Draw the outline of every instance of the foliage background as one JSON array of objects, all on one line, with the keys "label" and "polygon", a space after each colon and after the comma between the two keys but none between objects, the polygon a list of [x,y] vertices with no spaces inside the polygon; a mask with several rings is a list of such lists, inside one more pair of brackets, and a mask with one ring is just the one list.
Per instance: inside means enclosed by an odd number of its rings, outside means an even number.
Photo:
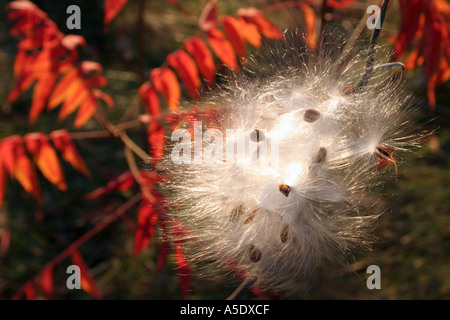
[{"label": "foliage background", "polygon": [[[388,211],[381,217],[377,231],[378,240],[370,254],[356,255],[348,273],[336,272],[335,276],[320,282],[305,296],[291,298],[319,299],[450,299],[450,131],[449,124],[450,102],[450,88],[448,83],[440,86],[437,91],[438,111],[431,123],[426,103],[425,81],[419,69],[407,73],[413,89],[422,100],[422,111],[417,114],[418,120],[428,129],[436,131],[418,155],[400,166],[398,179],[389,183],[381,192],[383,196],[377,205]],[[44,195],[44,204],[38,207],[28,194],[16,183],[9,183],[5,202],[0,209],[0,228],[7,226],[13,231],[9,251],[0,255],[0,299],[10,299],[18,289],[44,265],[72,242],[91,228],[122,200],[130,197],[130,190],[91,201],[84,200],[83,196],[124,171],[127,166],[117,142],[110,139],[76,140],[78,149],[93,173],[93,178],[89,180],[64,163],[64,169],[70,192],[62,193],[44,179],[40,179]],[[118,121],[136,95],[138,87],[148,76],[149,70],[162,64],[166,56],[180,46],[182,41],[198,31],[198,17],[206,1],[180,1],[187,14],[165,1],[130,1],[112,23],[110,33],[103,33],[103,1],[59,1],[42,0],[34,1],[58,26],[62,32],[79,34],[86,38],[88,44],[81,51],[83,58],[101,63],[110,82],[104,90],[116,100],[116,107],[108,111],[111,121]],[[116,221],[79,249],[106,299],[179,299],[181,295],[173,257],[160,273],[156,273],[156,259],[159,248],[159,241],[152,241],[149,247],[139,256],[133,256],[134,235],[120,221]],[[9,33],[10,23],[6,19],[5,7],[7,0],[0,3],[0,139],[13,134],[23,135],[29,132],[49,132],[63,127],[72,128],[73,118],[69,117],[63,124],[58,123],[56,112],[41,116],[34,127],[28,127],[28,115],[31,97],[30,93],[23,95],[12,106],[4,102],[13,85],[12,69],[17,42]],[[225,299],[234,289],[239,282],[213,282],[194,275],[189,299]],[[65,268],[72,263],[67,259],[54,270],[55,297],[62,299],[92,299],[84,290],[67,290]],[[231,14],[241,7],[255,6],[260,9],[273,1],[219,1],[219,14]],[[79,4],[82,12],[82,30],[66,30],[66,9],[69,4]],[[357,23],[364,12],[358,7],[336,14],[334,23],[345,29]],[[366,286],[366,267],[371,264],[380,265],[382,273],[382,290],[368,290]],[[281,28],[296,26],[301,21],[299,13],[293,9],[269,16]],[[392,6],[387,16],[385,29],[388,34],[398,29],[398,7]],[[128,132],[141,147],[147,146],[146,138],[139,130]],[[96,129],[96,124],[92,121],[83,129]],[[252,293],[244,292],[240,298],[254,298]],[[131,219],[136,219],[136,211],[126,215]],[[139,25],[139,11],[144,22],[143,26]]]}]

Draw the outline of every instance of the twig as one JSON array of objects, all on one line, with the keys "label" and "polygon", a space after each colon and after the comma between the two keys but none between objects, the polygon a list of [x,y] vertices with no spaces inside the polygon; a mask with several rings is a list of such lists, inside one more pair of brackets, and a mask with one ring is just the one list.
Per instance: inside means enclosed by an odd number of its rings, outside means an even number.
[{"label": "twig", "polygon": [[98,233],[117,219],[122,216],[135,205],[141,200],[141,194],[138,193],[121,205],[91,229],[75,241],[56,257],[42,267],[41,271],[36,274],[33,278],[27,281],[13,296],[12,300],[19,299],[23,295],[25,286],[29,283],[32,283],[39,278],[43,270],[47,268],[53,268],[60,263],[69,256],[76,250]]},{"label": "twig", "polygon": [[234,300],[239,293],[243,290],[250,280],[250,277],[248,277],[225,299],[227,300]]}]

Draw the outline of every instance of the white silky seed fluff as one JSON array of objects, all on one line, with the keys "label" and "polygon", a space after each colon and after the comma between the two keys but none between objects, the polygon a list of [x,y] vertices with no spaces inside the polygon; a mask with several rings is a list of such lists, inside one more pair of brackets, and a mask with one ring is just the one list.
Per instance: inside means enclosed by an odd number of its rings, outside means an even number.
[{"label": "white silky seed fluff", "polygon": [[279,167],[259,163],[229,162],[175,165],[168,156],[160,166],[172,178],[168,184],[171,215],[183,223],[189,234],[173,240],[183,240],[187,256],[194,269],[198,266],[202,273],[216,275],[218,269],[238,272],[262,290],[276,290],[286,294],[302,290],[307,287],[319,267],[328,263],[345,265],[346,257],[356,249],[369,247],[372,239],[371,232],[380,213],[372,211],[364,195],[382,182],[385,176],[378,168],[377,148],[382,147],[393,151],[397,163],[399,159],[398,151],[404,151],[418,144],[418,136],[414,134],[414,124],[410,122],[411,100],[403,88],[390,83],[393,70],[384,69],[375,73],[371,81],[357,92],[345,94],[349,87],[358,83],[365,71],[366,53],[363,49],[348,64],[340,62],[338,52],[342,47],[336,41],[319,47],[319,54],[308,50],[295,34],[268,51],[264,51],[248,72],[229,78],[223,88],[214,90],[206,100],[206,105],[214,104],[219,111],[219,127],[225,136],[225,129],[244,130],[255,140],[255,130],[262,130],[258,136],[270,142],[270,130],[277,129],[279,133]]}]

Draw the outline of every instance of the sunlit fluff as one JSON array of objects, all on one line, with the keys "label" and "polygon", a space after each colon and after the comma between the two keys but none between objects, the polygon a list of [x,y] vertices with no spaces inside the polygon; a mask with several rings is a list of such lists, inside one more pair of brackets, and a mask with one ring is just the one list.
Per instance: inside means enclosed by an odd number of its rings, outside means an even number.
[{"label": "sunlit fluff", "polygon": [[[397,167],[402,152],[417,144],[417,136],[412,133],[413,126],[408,119],[411,109],[411,100],[392,78],[394,72],[386,68],[376,72],[369,83],[357,90],[350,90],[361,78],[365,70],[365,51],[353,57],[349,63],[339,60],[340,47],[335,44],[321,46],[319,55],[306,49],[298,40],[284,42],[255,64],[249,63],[251,71],[229,79],[225,88],[215,90],[206,102],[215,105],[219,111],[218,127],[223,134],[228,128],[252,133],[261,128],[278,132],[279,160],[276,166],[259,162],[251,163],[223,161],[219,162],[204,161],[196,164],[184,165],[172,164],[169,157],[162,165],[172,180],[168,186],[172,216],[183,223],[188,231],[182,236],[191,264],[201,268],[202,273],[209,271],[217,275],[217,267],[234,272],[264,290],[273,289],[288,293],[304,289],[310,282],[319,267],[331,263],[345,263],[345,257],[356,249],[369,247],[371,240],[371,230],[380,213],[369,210],[374,200],[369,201],[365,196],[373,187],[379,185],[384,167]],[[207,148],[209,143],[203,141],[203,148]],[[271,139],[271,135],[264,135],[264,139]]]}]

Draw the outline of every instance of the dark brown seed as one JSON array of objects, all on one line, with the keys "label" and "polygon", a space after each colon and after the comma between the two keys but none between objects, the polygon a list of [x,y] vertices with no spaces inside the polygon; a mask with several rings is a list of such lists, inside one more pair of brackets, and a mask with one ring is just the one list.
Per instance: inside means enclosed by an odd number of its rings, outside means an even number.
[{"label": "dark brown seed", "polygon": [[280,234],[281,242],[283,243],[287,242],[289,233],[289,229],[288,225],[284,225],[282,229]]},{"label": "dark brown seed", "polygon": [[250,260],[255,263],[256,263],[260,261],[262,257],[262,254],[260,250],[253,245],[251,245],[249,246],[249,250]]},{"label": "dark brown seed", "polygon": [[320,112],[316,110],[312,109],[309,109],[305,111],[304,116],[304,120],[307,122],[312,123],[319,119],[320,115]]},{"label": "dark brown seed", "polygon": [[254,142],[259,142],[264,141],[265,137],[264,132],[258,129],[255,129],[250,135],[250,139]]},{"label": "dark brown seed", "polygon": [[320,163],[324,161],[327,155],[327,149],[323,147],[321,147],[318,152],[314,160],[314,163]]},{"label": "dark brown seed", "polygon": [[258,208],[256,209],[250,213],[246,220],[245,219],[244,224],[248,224],[248,223],[252,222],[256,214],[259,210]]},{"label": "dark brown seed", "polygon": [[244,213],[245,209],[243,205],[238,205],[240,206],[235,207],[232,211],[230,215],[230,221],[238,221],[241,215]]},{"label": "dark brown seed", "polygon": [[289,193],[290,193],[291,189],[288,185],[284,184],[280,184],[279,186],[279,190],[284,196],[288,197]]}]

